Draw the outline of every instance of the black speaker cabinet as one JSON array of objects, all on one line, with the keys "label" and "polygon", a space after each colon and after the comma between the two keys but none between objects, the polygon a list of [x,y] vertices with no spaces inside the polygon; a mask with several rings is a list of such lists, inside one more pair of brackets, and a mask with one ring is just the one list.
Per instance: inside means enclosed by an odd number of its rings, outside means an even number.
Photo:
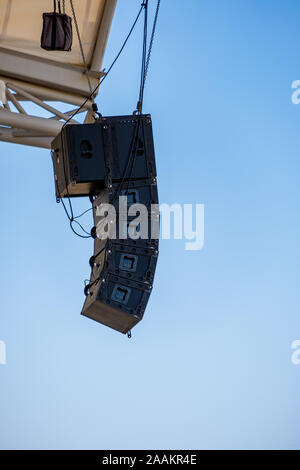
[{"label": "black speaker cabinet", "polygon": [[156,177],[156,170],[151,115],[131,115],[130,116],[102,117],[93,124],[67,124],[53,141],[51,145],[57,197],[63,197],[88,196],[99,193],[104,187],[109,186],[115,182],[126,181],[133,179],[152,179]]},{"label": "black speaker cabinet", "polygon": [[158,255],[158,250],[151,248],[145,248],[128,245],[121,245],[114,242],[108,241],[104,248],[98,239],[95,239],[94,254],[90,259],[90,265],[93,270],[93,276],[99,277],[104,270],[116,275],[127,279],[131,279],[137,282],[146,283],[152,286],[156,267]]},{"label": "black speaker cabinet", "polygon": [[110,171],[108,177],[109,182],[119,181],[123,179],[151,179],[157,177],[156,168],[151,115],[130,115],[130,116],[102,117],[96,122],[102,125],[102,132],[105,149],[106,160],[108,163]]},{"label": "black speaker cabinet", "polygon": [[112,204],[118,211],[119,201],[119,197],[122,196],[127,198],[127,205],[128,207],[134,204],[142,204],[147,207],[149,213],[150,213],[152,205],[158,205],[159,203],[156,177],[150,180],[141,180],[125,181],[122,183],[115,183],[101,191],[95,199],[93,204],[94,208],[102,204]]},{"label": "black speaker cabinet", "polygon": [[158,235],[159,233],[159,215],[152,218],[143,219],[142,223],[146,225],[147,233],[148,236],[142,237],[141,231],[142,231],[141,225],[135,218],[128,218],[127,220],[123,220],[117,217],[115,221],[115,228],[113,229],[109,222],[101,223],[98,222],[91,231],[92,236],[98,244],[99,250],[103,249],[107,242],[107,240],[113,241],[121,245],[145,248],[158,249],[159,243]]},{"label": "black speaker cabinet", "polygon": [[[114,329],[123,333],[128,332],[138,322],[142,319],[152,289],[158,254],[158,238],[153,241],[149,238],[144,240],[120,239],[100,239],[96,237],[94,241],[94,253],[90,260],[90,265],[92,269],[90,280],[85,292],[87,297],[83,308],[82,314]],[[107,193],[94,200],[93,206],[95,223],[99,218],[96,214],[98,205],[107,198]],[[117,224],[123,222],[117,219]],[[129,219],[126,223],[130,223]]]},{"label": "black speaker cabinet", "polygon": [[66,125],[58,135],[52,142],[51,147],[57,198],[64,197],[84,196],[98,192],[105,187],[106,179],[106,167],[102,134],[101,129],[94,124],[85,124],[83,125]]},{"label": "black speaker cabinet", "polygon": [[144,284],[120,277],[104,271],[99,279],[92,271],[90,287],[86,292],[86,300],[82,312],[83,315],[118,331],[125,334],[129,331],[142,319],[151,291],[149,284]]},{"label": "black speaker cabinet", "polygon": [[[144,248],[149,248],[158,249],[159,227],[159,215],[158,196],[156,179],[151,180],[132,181],[127,184],[120,186],[120,184],[113,184],[111,188],[107,188],[101,192],[99,196],[94,199],[93,204],[93,209],[94,227],[92,230],[92,236],[96,240],[99,249],[103,248],[108,238],[120,244]],[[112,218],[108,217],[104,204],[110,204],[113,208]],[[140,207],[135,204],[143,204],[144,213],[140,212]],[[123,200],[119,197],[126,196],[127,198]],[[111,221],[113,225],[109,225]]]}]

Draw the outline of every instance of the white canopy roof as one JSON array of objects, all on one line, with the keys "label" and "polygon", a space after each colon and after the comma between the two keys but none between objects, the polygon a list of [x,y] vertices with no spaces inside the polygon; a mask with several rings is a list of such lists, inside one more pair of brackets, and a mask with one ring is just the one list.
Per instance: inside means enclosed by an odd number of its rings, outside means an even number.
[{"label": "white canopy roof", "polygon": [[[103,74],[100,70],[102,66],[103,57],[117,0],[73,0],[74,8],[87,67],[85,68],[72,12],[70,0],[61,1],[61,6],[65,2],[66,14],[72,17],[73,35],[72,50],[68,52],[58,51],[46,51],[40,47],[43,18],[41,14],[54,11],[53,0],[0,0],[0,140],[25,145],[50,148],[51,141],[58,133],[65,122],[75,123],[77,115],[73,120],[74,109],[63,111],[49,104],[49,101],[76,106],[75,110],[86,113],[85,122],[93,122],[92,100],[85,101],[91,93],[88,80],[89,76],[92,91],[94,90]],[[26,102],[34,103],[42,113],[37,114]],[[45,111],[49,118],[45,117]]]},{"label": "white canopy roof", "polygon": [[[75,28],[74,19],[72,18],[73,34],[73,43],[71,52],[55,51],[46,51],[40,47],[40,42],[42,27],[42,12],[53,12],[53,0],[0,0],[0,73],[1,77],[15,78],[22,81],[59,89],[73,94],[85,96],[89,94],[87,76],[83,73],[84,65]],[[95,87],[100,76],[99,71],[101,67],[106,44],[117,0],[73,0],[74,7],[84,51],[92,83]],[[66,14],[73,16],[69,0],[65,0]]]}]

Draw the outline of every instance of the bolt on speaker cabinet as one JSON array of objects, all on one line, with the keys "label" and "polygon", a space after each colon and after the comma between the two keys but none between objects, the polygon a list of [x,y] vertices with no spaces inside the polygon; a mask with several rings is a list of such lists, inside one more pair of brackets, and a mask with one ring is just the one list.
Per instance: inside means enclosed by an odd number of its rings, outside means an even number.
[{"label": "bolt on speaker cabinet", "polygon": [[86,300],[81,314],[98,322],[125,334],[129,331],[142,319],[151,291],[149,284],[144,284],[120,277],[104,271],[99,279],[96,273],[92,273],[90,286],[86,291]]},{"label": "bolt on speaker cabinet", "polygon": [[152,179],[156,177],[156,169],[151,115],[130,115],[132,116],[102,117],[91,124],[66,125],[51,144],[57,198],[64,197],[88,196],[99,193],[105,186],[109,186],[115,182],[126,181],[133,179]]},{"label": "bolt on speaker cabinet", "polygon": [[93,276],[97,278],[101,276],[101,271],[106,271],[123,278],[133,280],[137,282],[148,284],[152,286],[154,278],[158,255],[158,250],[151,248],[145,248],[128,245],[123,245],[110,241],[106,243],[105,248],[101,247],[101,242],[96,239],[95,241],[94,254],[90,259],[90,265],[93,271]]},{"label": "bolt on speaker cabinet", "polygon": [[113,241],[121,245],[153,249],[158,250],[159,242],[158,236],[159,230],[159,214],[155,215],[156,216],[145,218],[137,218],[129,217],[125,220],[117,216],[114,220],[104,216],[95,218],[98,221],[91,231],[91,234],[94,239],[94,243],[97,243],[98,251],[102,250],[105,246],[108,240]]},{"label": "bolt on speaker cabinet", "polygon": [[51,145],[57,198],[65,197],[86,196],[90,194],[98,192],[105,187],[106,177],[106,168],[103,142],[101,129],[93,124],[84,124],[82,125],[69,125],[65,126],[57,137],[53,141]]},{"label": "bolt on speaker cabinet", "polygon": [[159,214],[158,195],[156,177],[152,180],[139,180],[131,181],[124,185],[114,184],[102,191],[97,198],[94,199],[93,204],[94,227],[91,232],[94,239],[98,241],[97,245],[100,251],[105,244],[108,238],[115,241],[120,244],[148,248],[158,249],[159,227]]},{"label": "bolt on speaker cabinet", "polygon": [[127,198],[127,205],[128,207],[134,204],[143,204],[147,208],[149,213],[151,210],[151,206],[159,204],[157,182],[156,178],[148,180],[147,179],[137,180],[131,180],[126,182],[113,184],[100,192],[94,200],[97,206],[101,204],[112,204],[118,211],[119,201],[119,197],[123,196]]},{"label": "bolt on speaker cabinet", "polygon": [[[85,291],[87,295],[82,314],[123,333],[127,332],[142,319],[152,288],[158,254],[159,219],[157,186],[155,178],[151,180],[131,181],[126,188],[119,184],[114,184],[102,191],[99,196],[94,199],[93,204],[94,227],[92,233],[94,240],[94,254],[89,261],[92,269],[90,281]],[[140,211],[145,209],[144,218],[129,216],[127,212],[135,206]],[[122,191],[126,191],[122,195],[127,197],[122,208],[117,200]],[[147,222],[147,233],[143,232],[143,226]],[[132,231],[135,226],[136,238],[133,239]],[[155,227],[155,237],[152,231],[153,219]],[[145,238],[140,238],[142,231]]]},{"label": "bolt on speaker cabinet", "polygon": [[102,132],[105,149],[106,160],[109,166],[109,172],[108,179],[110,183],[123,180],[134,179],[151,179],[157,177],[154,146],[151,115],[130,115],[128,116],[102,117],[96,122],[102,125]]}]

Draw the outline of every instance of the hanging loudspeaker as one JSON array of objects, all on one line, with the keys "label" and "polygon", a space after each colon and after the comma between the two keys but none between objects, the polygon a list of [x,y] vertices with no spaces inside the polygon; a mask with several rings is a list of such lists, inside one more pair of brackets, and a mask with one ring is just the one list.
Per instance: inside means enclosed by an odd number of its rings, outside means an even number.
[{"label": "hanging loudspeaker", "polygon": [[57,198],[63,197],[88,196],[99,193],[104,187],[108,187],[115,182],[126,181],[138,179],[152,179],[156,177],[156,170],[151,115],[132,115],[131,116],[101,117],[93,124],[66,125],[51,144]]},{"label": "hanging loudspeaker", "polygon": [[101,272],[105,270],[115,275],[123,277],[127,279],[131,279],[137,282],[145,283],[152,285],[154,277],[158,254],[158,250],[151,248],[145,248],[128,245],[120,245],[109,240],[104,247],[100,248],[100,243],[96,238],[95,243],[94,255],[90,259],[90,265],[93,270],[93,274],[94,278],[101,278]]},{"label": "hanging loudspeaker", "polygon": [[[86,298],[82,314],[114,329],[123,333],[127,332],[142,319],[152,288],[158,254],[159,217],[158,208],[158,197],[156,179],[151,180],[131,181],[128,185],[114,184],[104,190],[100,194],[93,202],[94,227],[92,233],[94,240],[94,253],[90,260],[90,265],[92,269],[90,281],[85,290]],[[144,211],[143,217],[139,215],[134,217],[135,208],[139,213]],[[125,199],[119,199],[121,194]]]},{"label": "hanging loudspeaker", "polygon": [[107,239],[115,240],[119,244],[158,249],[159,227],[159,213],[158,196],[156,179],[150,180],[132,181],[123,185],[115,184],[110,188],[103,190],[100,194],[93,202],[93,207],[94,227],[91,232],[94,239],[97,240],[97,246],[100,251],[105,244]]},{"label": "hanging loudspeaker", "polygon": [[85,292],[86,294],[86,300],[82,311],[82,315],[86,316],[114,329],[125,334],[130,330],[142,319],[151,291],[152,286],[147,283],[139,283],[123,277],[112,274],[105,270],[101,272],[101,277],[93,269],[91,277],[91,281]]}]

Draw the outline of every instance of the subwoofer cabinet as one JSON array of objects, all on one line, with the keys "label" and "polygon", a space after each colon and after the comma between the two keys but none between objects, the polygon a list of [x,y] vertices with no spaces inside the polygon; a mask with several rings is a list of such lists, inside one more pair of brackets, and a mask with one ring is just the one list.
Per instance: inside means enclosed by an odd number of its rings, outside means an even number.
[{"label": "subwoofer cabinet", "polygon": [[54,140],[51,145],[57,198],[65,197],[88,196],[98,193],[101,189],[117,182],[141,179],[152,179],[156,177],[156,168],[151,115],[131,115],[127,116],[101,117],[92,124],[84,124],[80,125],[72,124],[66,125]]}]

